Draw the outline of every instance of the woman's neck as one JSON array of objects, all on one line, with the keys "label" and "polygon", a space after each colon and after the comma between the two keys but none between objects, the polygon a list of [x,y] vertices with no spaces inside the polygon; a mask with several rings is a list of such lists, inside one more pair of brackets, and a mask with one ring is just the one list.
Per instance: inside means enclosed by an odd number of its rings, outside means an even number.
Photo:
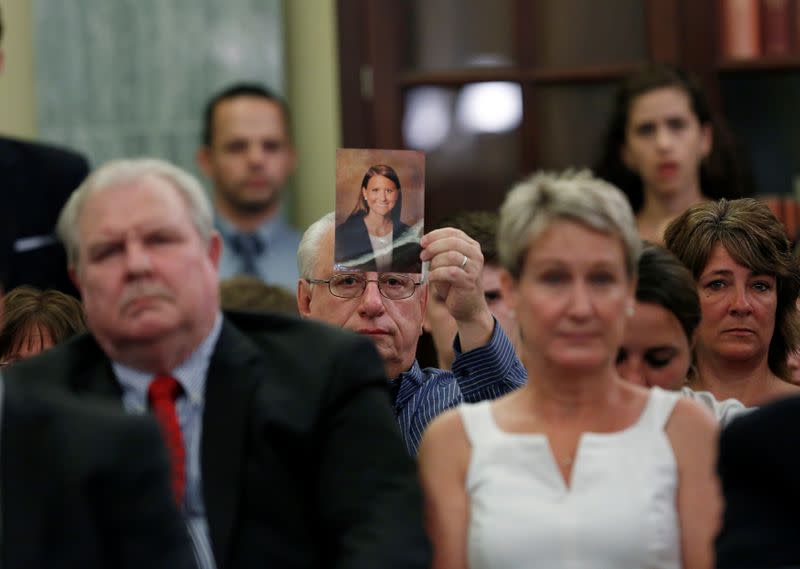
[{"label": "woman's neck", "polygon": [[696,184],[682,191],[676,192],[672,195],[668,195],[645,188],[644,193],[645,199],[642,207],[636,216],[637,226],[642,239],[658,243],[662,242],[664,229],[672,220],[693,204],[707,200],[700,190],[700,186]]},{"label": "woman's neck", "polygon": [[597,411],[606,406],[610,392],[618,378],[613,365],[603,366],[594,370],[568,370],[542,362],[530,363],[530,359],[523,356],[530,380],[526,385],[526,394],[531,404],[538,408],[539,412],[557,418],[565,418]]},{"label": "woman's neck", "polygon": [[758,406],[779,396],[793,387],[776,376],[769,368],[766,355],[751,361],[731,361],[711,356],[698,358],[697,373],[689,384],[692,389],[698,391],[709,391],[719,400],[734,398],[740,401],[747,407]]},{"label": "woman's neck", "polygon": [[376,236],[384,236],[392,232],[393,228],[393,223],[390,216],[383,216],[376,213],[371,209],[363,218],[369,234]]}]

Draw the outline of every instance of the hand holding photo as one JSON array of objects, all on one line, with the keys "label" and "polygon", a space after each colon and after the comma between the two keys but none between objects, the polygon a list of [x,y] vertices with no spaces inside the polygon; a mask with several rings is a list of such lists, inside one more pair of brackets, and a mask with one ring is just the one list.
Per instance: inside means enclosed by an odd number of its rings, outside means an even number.
[{"label": "hand holding photo", "polygon": [[416,151],[391,150],[339,149],[337,154],[336,219],[334,270],[339,270],[408,273],[421,273],[421,267],[419,242],[423,231],[424,195],[424,154]]}]

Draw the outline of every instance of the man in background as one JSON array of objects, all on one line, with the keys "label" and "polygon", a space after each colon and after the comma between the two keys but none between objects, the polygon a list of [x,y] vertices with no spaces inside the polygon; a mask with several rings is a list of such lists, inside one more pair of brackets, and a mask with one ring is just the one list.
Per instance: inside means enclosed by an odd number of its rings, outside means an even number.
[{"label": "man in background", "polygon": [[242,83],[230,86],[211,98],[205,109],[202,144],[197,153],[198,166],[212,182],[216,227],[223,239],[224,245],[219,274],[223,279],[240,274],[248,274],[293,291],[297,278],[295,257],[300,235],[282,219],[281,198],[286,182],[296,167],[296,156],[291,136],[289,112],[285,101],[262,85]]},{"label": "man in background", "polygon": [[[84,157],[71,151],[47,145],[0,137],[0,202],[4,205],[0,210],[0,281],[7,290],[25,284],[41,289],[53,288],[76,296],[78,292],[67,276],[65,250],[55,237],[55,225],[59,212],[73,190],[81,183],[88,173],[88,163]],[[0,43],[0,73],[3,68],[5,54]],[[0,42],[2,42],[4,27],[0,13]]]}]

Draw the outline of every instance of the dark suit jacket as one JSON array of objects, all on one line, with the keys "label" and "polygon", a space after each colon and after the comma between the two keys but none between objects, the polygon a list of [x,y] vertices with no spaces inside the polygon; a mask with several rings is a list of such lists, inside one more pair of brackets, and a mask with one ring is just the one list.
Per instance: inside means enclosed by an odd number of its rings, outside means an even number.
[{"label": "dark suit jacket", "polygon": [[[203,490],[212,546],[219,569],[259,567],[288,568],[330,567],[356,569],[428,567],[429,546],[422,528],[421,497],[414,464],[406,453],[391,409],[383,365],[370,341],[322,324],[278,315],[228,313],[208,369],[201,445]],[[44,377],[82,395],[118,399],[121,392],[107,359],[91,335],[81,335],[37,357],[8,367],[9,376],[27,378]]]},{"label": "dark suit jacket", "polygon": [[721,434],[718,470],[726,503],[722,528],[716,542],[717,556],[717,567],[729,569],[772,568],[800,567],[800,453],[798,449],[798,429],[800,425],[800,397],[795,396],[769,405],[734,420]]},{"label": "dark suit jacket", "polygon": [[[353,214],[335,229],[335,262],[349,269],[364,271],[377,271],[372,245],[362,214]],[[409,236],[410,228],[401,222],[394,225],[393,232],[392,272],[400,272],[417,273],[421,272],[421,262],[419,258],[421,247],[416,239],[408,243],[399,242]],[[356,263],[347,262],[359,258],[364,258],[364,262]]]},{"label": "dark suit jacket", "polygon": [[[77,291],[68,278],[65,252],[63,246],[55,240],[54,230],[59,213],[73,190],[77,188],[88,173],[88,164],[84,157],[76,153],[46,145],[0,137],[0,194],[2,198],[2,207],[0,213],[0,276],[7,290],[22,284],[28,284],[41,289],[52,288],[77,296]],[[40,245],[26,251],[14,251],[14,245],[20,238],[39,238]]]},{"label": "dark suit jacket", "polygon": [[0,481],[2,564],[3,569],[42,568],[86,569],[101,568],[195,568],[194,558],[184,524],[175,507],[169,486],[166,456],[157,427],[150,418],[129,416],[105,406],[89,405],[66,393],[41,394],[8,379],[4,384],[0,441]]}]

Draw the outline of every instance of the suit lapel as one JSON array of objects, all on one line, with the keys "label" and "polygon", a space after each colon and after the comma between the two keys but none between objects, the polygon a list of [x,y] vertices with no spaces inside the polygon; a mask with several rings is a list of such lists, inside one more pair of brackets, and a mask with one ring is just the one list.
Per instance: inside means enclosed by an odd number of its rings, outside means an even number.
[{"label": "suit lapel", "polygon": [[40,566],[43,561],[42,553],[46,552],[47,536],[48,514],[46,510],[49,494],[55,487],[53,483],[62,473],[53,472],[53,457],[58,451],[48,433],[50,428],[48,418],[29,406],[15,388],[13,382],[6,381],[4,385],[0,439],[0,463],[2,467],[0,485],[0,508],[2,512],[2,556],[4,568]]},{"label": "suit lapel", "polygon": [[248,408],[258,381],[266,373],[263,354],[250,339],[225,320],[220,336],[211,360],[207,376],[201,447],[201,464],[205,505],[212,546],[218,565],[225,566],[228,559],[232,533],[242,497],[243,474]]},{"label": "suit lapel", "polygon": [[110,361],[92,335],[86,334],[75,341],[80,343],[79,347],[73,347],[69,351],[77,355],[78,360],[70,364],[69,374],[66,379],[70,386],[70,390],[79,394],[88,394],[117,402],[121,406],[123,392],[120,384],[114,375]]}]

